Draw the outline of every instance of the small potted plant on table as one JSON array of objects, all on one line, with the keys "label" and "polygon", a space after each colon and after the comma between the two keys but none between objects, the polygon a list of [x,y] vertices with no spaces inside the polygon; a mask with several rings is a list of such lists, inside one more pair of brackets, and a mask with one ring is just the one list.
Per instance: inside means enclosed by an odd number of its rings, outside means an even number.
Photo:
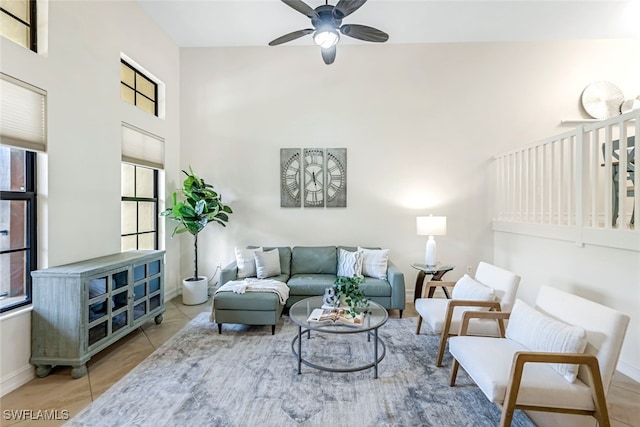
[{"label": "small potted plant on table", "polygon": [[338,276],[334,282],[333,287],[335,291],[336,298],[341,306],[345,304],[348,308],[348,313],[354,318],[364,311],[367,311],[369,307],[369,300],[365,295],[364,291],[358,286],[364,282],[364,277],[356,275],[352,277]]}]

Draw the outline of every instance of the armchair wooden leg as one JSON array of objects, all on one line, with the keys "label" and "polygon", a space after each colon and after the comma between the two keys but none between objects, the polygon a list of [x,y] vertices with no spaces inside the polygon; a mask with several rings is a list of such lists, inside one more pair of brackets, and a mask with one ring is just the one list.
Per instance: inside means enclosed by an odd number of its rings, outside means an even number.
[{"label": "armchair wooden leg", "polygon": [[419,316],[416,330],[416,334],[419,334],[421,329],[422,321],[423,320],[421,316]]},{"label": "armchair wooden leg", "polygon": [[455,386],[455,383],[459,366],[459,365],[458,361],[454,358],[453,360],[450,377],[450,381],[449,385],[451,386]]},{"label": "armchair wooden leg", "polygon": [[452,336],[446,332],[447,331],[443,329],[440,342],[438,354],[436,362],[436,367],[441,367],[442,363],[443,356],[445,351],[446,344],[449,336]]}]

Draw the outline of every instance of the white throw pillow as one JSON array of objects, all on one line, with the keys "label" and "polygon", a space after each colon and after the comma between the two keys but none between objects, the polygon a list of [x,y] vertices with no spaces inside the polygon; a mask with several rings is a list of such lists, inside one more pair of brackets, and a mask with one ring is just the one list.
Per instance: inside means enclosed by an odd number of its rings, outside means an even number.
[{"label": "white throw pillow", "polygon": [[279,252],[277,248],[268,251],[258,251],[254,253],[255,260],[257,273],[257,278],[262,279],[282,274],[281,273]]},{"label": "white throw pillow", "polygon": [[235,248],[236,261],[238,269],[237,278],[242,279],[248,277],[256,277],[256,264],[254,254],[257,252],[262,252],[264,248],[260,247],[259,248],[249,249],[243,249]]},{"label": "white throw pillow", "polygon": [[[506,337],[521,344],[531,350],[545,352],[574,353],[583,353],[587,344],[585,328],[570,325],[545,315],[518,299],[513,306],[506,331]],[[577,376],[579,366],[574,364],[551,364],[551,366],[569,382],[574,382]]]},{"label": "white throw pillow", "polygon": [[362,251],[363,255],[362,275],[384,280],[387,280],[387,273],[389,254],[390,249],[383,249],[379,250],[367,249],[358,246],[358,251]]},{"label": "white throw pillow", "polygon": [[452,299],[457,300],[494,301],[495,297],[494,289],[483,284],[470,277],[468,274],[466,274],[456,282],[452,292]]},{"label": "white throw pillow", "polygon": [[363,255],[362,251],[351,252],[340,248],[339,251],[337,271],[337,276],[353,277],[362,275],[363,259]]}]

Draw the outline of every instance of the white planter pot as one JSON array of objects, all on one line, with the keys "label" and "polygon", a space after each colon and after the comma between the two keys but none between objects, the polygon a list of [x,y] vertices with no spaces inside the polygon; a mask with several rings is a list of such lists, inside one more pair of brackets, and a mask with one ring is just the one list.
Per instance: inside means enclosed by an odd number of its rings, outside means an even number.
[{"label": "white planter pot", "polygon": [[199,280],[195,281],[186,279],[183,280],[182,294],[183,304],[186,305],[196,305],[205,303],[208,299],[208,278],[205,276],[199,276]]}]

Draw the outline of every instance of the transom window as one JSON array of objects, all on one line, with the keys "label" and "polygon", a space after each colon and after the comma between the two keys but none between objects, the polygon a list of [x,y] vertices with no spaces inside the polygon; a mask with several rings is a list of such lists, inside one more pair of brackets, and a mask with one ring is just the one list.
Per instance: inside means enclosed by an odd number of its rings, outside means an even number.
[{"label": "transom window", "polygon": [[158,249],[158,244],[157,220],[158,216],[158,171],[154,169],[126,163],[122,163],[121,169],[122,173],[121,230],[121,251],[140,249]]},{"label": "transom window", "polygon": [[31,272],[37,268],[36,233],[36,154],[30,151],[6,146],[0,146],[0,312],[4,312],[17,307],[31,303]]},{"label": "transom window", "polygon": [[37,43],[36,0],[0,0],[0,34],[5,37],[37,53]]},{"label": "transom window", "polygon": [[138,107],[143,110],[158,117],[158,101],[157,103],[158,91],[157,84],[125,61],[121,59],[121,98],[127,102]]}]

